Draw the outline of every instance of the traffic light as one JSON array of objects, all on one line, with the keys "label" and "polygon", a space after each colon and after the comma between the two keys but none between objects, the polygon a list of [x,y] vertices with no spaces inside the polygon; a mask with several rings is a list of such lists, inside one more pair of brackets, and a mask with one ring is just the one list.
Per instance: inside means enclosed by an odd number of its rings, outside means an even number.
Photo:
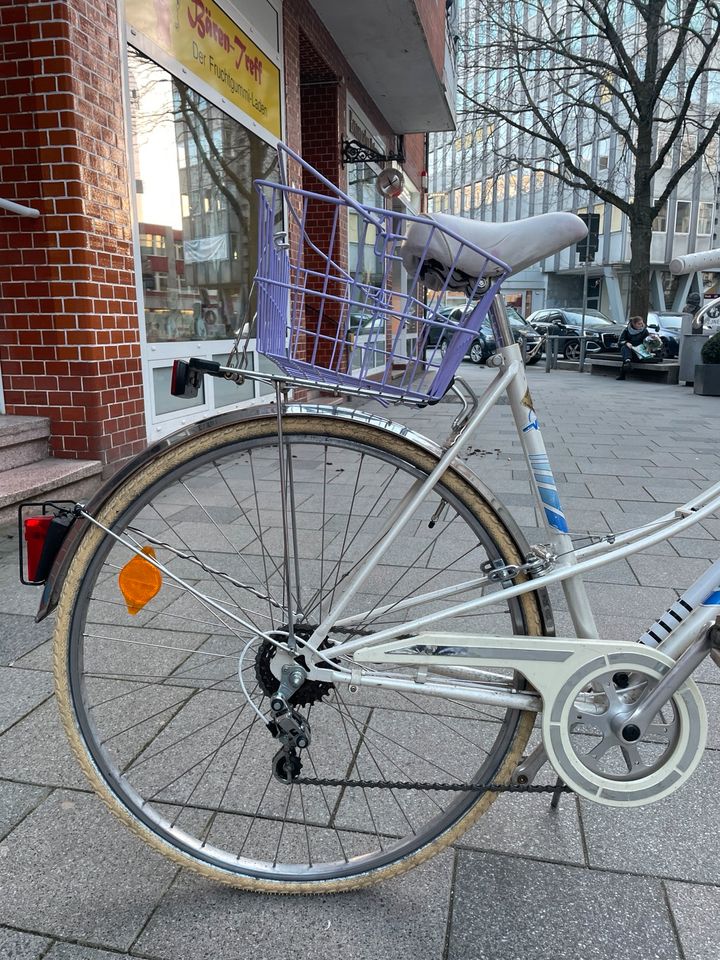
[{"label": "traffic light", "polygon": [[600,215],[595,213],[588,214],[584,213],[578,215],[584,222],[588,228],[588,235],[576,244],[576,252],[578,260],[582,262],[593,260],[599,247],[599,237]]}]

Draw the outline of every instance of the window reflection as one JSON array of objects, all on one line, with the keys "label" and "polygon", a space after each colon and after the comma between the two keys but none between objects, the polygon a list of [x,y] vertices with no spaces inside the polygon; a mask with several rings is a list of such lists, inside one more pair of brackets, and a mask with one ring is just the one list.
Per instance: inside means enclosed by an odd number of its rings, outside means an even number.
[{"label": "window reflection", "polygon": [[[363,283],[378,287],[383,286],[384,263],[376,248],[377,235],[375,227],[360,218],[351,208],[348,212],[349,270]],[[349,335],[366,348],[370,342],[384,344],[387,321],[383,314],[378,315],[371,306],[358,303],[351,308],[349,320]],[[377,175],[368,164],[360,163],[348,167],[348,194],[364,206],[379,207],[384,203],[376,188]],[[384,354],[375,350],[370,366],[371,370],[384,363]]]},{"label": "window reflection", "polygon": [[277,179],[277,159],[275,150],[176,78],[131,47],[129,53],[134,163],[136,171],[136,198],[147,340],[151,342],[229,339],[245,320],[257,253],[257,203],[253,185],[254,179]]}]

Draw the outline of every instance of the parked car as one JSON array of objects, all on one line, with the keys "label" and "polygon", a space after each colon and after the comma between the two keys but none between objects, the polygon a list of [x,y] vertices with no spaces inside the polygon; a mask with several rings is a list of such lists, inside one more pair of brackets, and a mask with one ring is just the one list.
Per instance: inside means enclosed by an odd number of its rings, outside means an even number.
[{"label": "parked car", "polygon": [[[682,314],[650,311],[647,316],[647,325],[650,330],[659,334],[663,343],[663,353],[655,359],[667,358],[672,359],[677,358],[679,354],[680,336]],[[605,335],[603,343],[603,352],[618,353],[619,349],[618,341],[624,327],[622,324],[616,324],[617,330]]]},{"label": "parked car", "polygon": [[[465,356],[476,364],[484,363],[489,356],[496,352],[497,347],[490,321],[487,317],[481,325],[477,334],[468,346]],[[525,341],[525,352],[529,352],[541,342],[538,333],[526,324],[513,308],[508,307],[508,316],[515,341],[521,344]],[[437,345],[443,356],[453,336],[451,331],[440,326],[430,326],[425,346],[426,354]],[[438,316],[446,322],[457,324],[461,322],[466,309],[464,305],[453,307],[445,307],[438,311]],[[538,350],[528,362],[533,365],[539,359],[540,354]]]},{"label": "parked car", "polygon": [[516,341],[522,346],[524,342],[524,356],[529,357],[526,361],[527,365],[533,365],[539,361],[541,357],[541,350],[539,348],[541,340],[540,334],[530,324],[529,325],[513,307],[507,307],[509,321]]},{"label": "parked car", "polygon": [[[560,350],[566,360],[578,360],[580,353],[580,339],[582,331],[582,307],[568,307],[566,308],[546,308],[532,313],[526,320],[541,335],[556,333],[566,338],[561,343]],[[622,327],[595,310],[589,309],[585,311],[585,327],[586,353],[597,353],[603,350],[613,348],[609,345],[614,335],[615,350]]]},{"label": "parked car", "polygon": [[664,346],[664,356],[669,359],[676,359],[679,355],[680,339],[681,333],[682,313],[648,312],[647,323],[649,328],[660,335]]},{"label": "parked car", "polygon": [[386,322],[385,316],[381,313],[375,313],[368,311],[356,311],[349,314],[349,321],[348,332],[354,336],[368,335],[381,331]]}]

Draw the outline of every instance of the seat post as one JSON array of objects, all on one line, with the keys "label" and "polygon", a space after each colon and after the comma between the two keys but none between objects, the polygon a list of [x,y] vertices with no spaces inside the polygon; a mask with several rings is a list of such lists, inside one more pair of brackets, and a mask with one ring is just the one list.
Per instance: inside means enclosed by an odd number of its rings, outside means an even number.
[{"label": "seat post", "polygon": [[493,332],[498,349],[512,345],[515,341],[509,321],[504,299],[501,294],[496,294],[494,298],[490,314],[490,320]]}]

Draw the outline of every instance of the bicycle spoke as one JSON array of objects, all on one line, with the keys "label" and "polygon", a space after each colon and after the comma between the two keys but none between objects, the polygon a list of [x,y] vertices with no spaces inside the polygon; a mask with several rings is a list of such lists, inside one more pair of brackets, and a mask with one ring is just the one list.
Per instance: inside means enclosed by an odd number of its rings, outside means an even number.
[{"label": "bicycle spoke", "polygon": [[[452,695],[454,681],[438,673],[449,692],[442,699],[382,686],[364,687],[352,698],[346,693],[347,673],[357,667],[350,655],[333,656],[334,645],[406,620],[410,609],[434,603],[426,594],[479,580],[467,571],[499,553],[470,507],[443,488],[432,492],[416,517],[396,533],[390,529],[404,502],[422,485],[424,466],[409,466],[390,449],[382,452],[346,436],[334,437],[332,423],[309,436],[292,431],[293,415],[283,416],[285,471],[279,470],[277,438],[272,434],[223,445],[178,465],[119,516],[116,541],[108,535],[81,577],[71,641],[78,653],[67,657],[73,698],[64,706],[81,714],[92,763],[101,770],[114,802],[126,807],[181,854],[232,874],[279,878],[352,876],[405,857],[450,829],[478,800],[472,793],[367,786],[365,782],[471,782],[496,769],[515,736],[518,712],[467,703]],[[343,669],[343,680],[306,681],[289,702],[298,723],[308,725],[310,744],[298,754],[306,784],[280,782],[273,767],[284,740],[269,730],[270,701],[286,664],[309,665],[303,650],[310,636],[381,544],[389,529],[395,540],[347,603],[342,622],[319,651],[321,663]],[[143,546],[151,546],[167,571],[161,591],[133,616],[118,591],[119,573]],[[497,604],[479,614],[505,635],[528,632],[519,611],[526,599],[506,601],[497,587]],[[363,672],[411,679],[418,668],[397,663],[362,665]],[[453,619],[456,634],[478,630],[475,616]],[[285,484],[287,557],[279,512],[280,484]],[[445,512],[431,530],[427,522],[442,501]],[[476,681],[513,685],[503,673]],[[291,624],[297,624],[295,649],[286,642]],[[338,781],[333,787],[312,784],[312,779]]]},{"label": "bicycle spoke", "polygon": [[[346,716],[356,728],[361,737],[361,746],[367,754],[373,767],[377,771],[378,779],[386,779],[387,775],[376,758],[367,736],[367,731],[371,714],[361,728],[348,712]],[[389,788],[390,795],[401,816],[408,826],[412,833],[415,833],[415,828],[408,816],[394,788]],[[380,756],[388,761],[395,769],[399,771],[403,779],[407,780],[409,776],[406,771],[388,757],[382,750],[378,749]],[[342,710],[337,711],[342,714]]]}]

